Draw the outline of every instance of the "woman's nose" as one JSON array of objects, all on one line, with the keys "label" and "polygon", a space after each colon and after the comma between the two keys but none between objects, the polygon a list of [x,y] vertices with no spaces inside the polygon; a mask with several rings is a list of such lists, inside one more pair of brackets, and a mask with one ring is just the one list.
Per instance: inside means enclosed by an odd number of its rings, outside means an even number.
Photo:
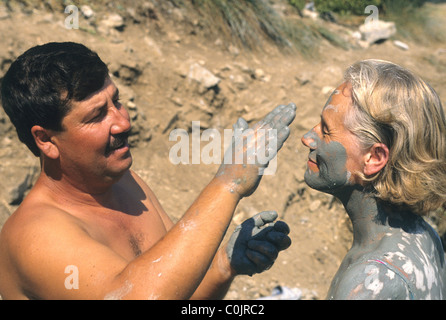
[{"label": "woman's nose", "polygon": [[301,141],[305,146],[311,149],[316,149],[317,147],[317,142],[319,139],[315,131],[315,128],[313,128],[304,135],[302,136]]}]

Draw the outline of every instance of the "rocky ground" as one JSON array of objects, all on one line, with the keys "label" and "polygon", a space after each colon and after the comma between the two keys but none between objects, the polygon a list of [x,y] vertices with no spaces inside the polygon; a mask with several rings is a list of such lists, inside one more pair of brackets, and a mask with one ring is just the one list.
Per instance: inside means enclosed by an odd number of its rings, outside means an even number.
[{"label": "rocky ground", "polygon": [[[309,189],[303,180],[308,152],[300,141],[301,136],[318,122],[320,111],[332,89],[341,83],[343,70],[357,60],[371,58],[390,60],[413,70],[429,82],[446,103],[446,42],[421,43],[403,39],[410,49],[405,50],[393,42],[398,36],[378,44],[368,45],[357,40],[354,28],[328,22],[319,22],[343,39],[349,46],[342,48],[335,46],[324,40],[319,40],[316,52],[309,57],[304,57],[298,52],[285,52],[267,42],[260,50],[249,51],[230,43],[223,37],[208,38],[201,22],[193,13],[173,6],[168,1],[136,1],[127,6],[90,6],[91,11],[79,9],[79,29],[68,29],[66,19],[69,15],[57,1],[48,1],[47,5],[25,6],[13,3],[8,7],[0,2],[0,77],[4,74],[12,61],[29,47],[51,41],[72,41],[81,42],[96,51],[107,64],[122,94],[122,98],[132,117],[133,169],[139,173],[151,187],[170,216],[177,221],[217,170],[217,164],[204,164],[174,165],[169,160],[169,151],[176,141],[169,141],[169,134],[176,128],[191,130],[193,121],[200,121],[201,129],[214,128],[223,134],[223,129],[230,129],[240,115],[252,124],[279,104],[293,102],[298,106],[297,117],[291,127],[291,135],[278,156],[277,169],[273,175],[265,176],[255,194],[239,203],[230,230],[238,223],[258,212],[265,210],[276,210],[282,219],[290,225],[293,244],[287,251],[282,253],[273,267],[261,275],[236,278],[226,299],[253,299],[269,295],[274,287],[279,285],[302,290],[302,299],[323,299],[333,276],[351,243],[351,233],[349,221],[342,207],[332,197]],[[20,143],[4,112],[0,109],[0,226],[17,206],[39,173],[39,161]],[[274,1],[283,15],[296,15],[296,19],[310,21],[311,17],[300,17],[282,1]],[[430,4],[439,17],[446,17],[446,4]],[[443,235],[445,223],[439,214],[430,219]]]}]

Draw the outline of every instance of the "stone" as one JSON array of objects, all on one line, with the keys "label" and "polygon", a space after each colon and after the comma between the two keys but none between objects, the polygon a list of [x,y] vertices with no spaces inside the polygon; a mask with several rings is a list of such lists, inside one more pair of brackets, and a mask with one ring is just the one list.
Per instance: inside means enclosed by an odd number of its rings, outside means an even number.
[{"label": "stone", "polygon": [[81,11],[83,15],[86,19],[88,19],[92,18],[95,14],[93,10],[92,10],[90,6],[86,5],[82,5],[80,8]]},{"label": "stone", "polygon": [[312,202],[309,207],[310,211],[313,212],[317,210],[318,210],[322,203],[321,200],[316,200]]},{"label": "stone", "polygon": [[388,39],[396,33],[396,28],[394,22],[388,22],[380,20],[375,20],[377,21],[369,22],[364,24],[359,27],[359,31],[361,32],[362,40],[363,40],[370,44],[380,41]]},{"label": "stone", "polygon": [[0,5],[0,20],[1,20],[5,19],[10,18],[10,15],[6,6],[4,5]]},{"label": "stone", "polygon": [[187,76],[188,79],[191,80],[198,82],[200,85],[207,89],[218,85],[221,80],[221,79],[217,77],[207,69],[197,63],[193,63],[190,67]]},{"label": "stone", "polygon": [[124,19],[118,14],[113,13],[104,17],[99,23],[98,27],[98,31],[103,34],[107,35],[111,34],[113,30],[117,31],[115,30],[121,31],[123,30],[125,26]]},{"label": "stone", "polygon": [[307,9],[303,9],[302,11],[302,15],[305,17],[310,18],[314,20],[316,20],[319,16],[318,12],[312,11]]},{"label": "stone", "polygon": [[159,46],[155,40],[149,36],[145,36],[144,39],[145,44],[146,44],[148,49],[149,49],[151,54],[158,57],[162,57],[163,55],[161,48]]},{"label": "stone", "polygon": [[405,43],[397,40],[396,39],[393,43],[395,46],[401,49],[406,51],[409,50],[409,46]]}]

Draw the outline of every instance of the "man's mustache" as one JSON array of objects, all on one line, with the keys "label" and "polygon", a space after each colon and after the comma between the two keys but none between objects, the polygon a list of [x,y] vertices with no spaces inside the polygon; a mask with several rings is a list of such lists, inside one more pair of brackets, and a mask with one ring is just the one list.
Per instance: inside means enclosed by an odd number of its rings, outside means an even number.
[{"label": "man's mustache", "polygon": [[107,148],[107,153],[108,153],[116,149],[121,147],[128,142],[129,132],[124,132],[116,135],[113,135],[113,138]]}]

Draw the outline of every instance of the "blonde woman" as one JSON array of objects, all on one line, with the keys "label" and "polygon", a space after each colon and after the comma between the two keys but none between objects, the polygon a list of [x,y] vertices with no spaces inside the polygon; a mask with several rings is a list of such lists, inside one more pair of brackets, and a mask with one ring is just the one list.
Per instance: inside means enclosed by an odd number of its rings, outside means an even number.
[{"label": "blonde woman", "polygon": [[446,122],[440,99],[432,88],[421,79],[406,69],[389,62],[377,60],[367,60],[356,63],[347,69],[343,83],[335,90],[322,110],[320,123],[302,137],[302,143],[310,149],[305,180],[310,187],[336,196],[343,204],[352,222],[353,228],[353,243],[332,282],[327,299],[443,299],[446,295],[444,250],[437,234],[422,217],[446,203]]}]

